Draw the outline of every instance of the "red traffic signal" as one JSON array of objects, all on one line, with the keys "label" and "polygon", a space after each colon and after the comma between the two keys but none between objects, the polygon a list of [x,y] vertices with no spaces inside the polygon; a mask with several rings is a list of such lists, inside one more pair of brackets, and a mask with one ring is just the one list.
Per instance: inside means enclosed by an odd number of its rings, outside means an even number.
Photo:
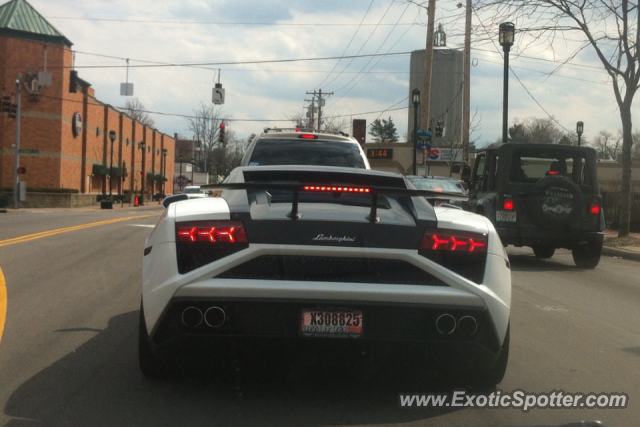
[{"label": "red traffic signal", "polygon": [[25,174],[26,172],[26,167],[18,167],[17,172],[19,174]]},{"label": "red traffic signal", "polygon": [[225,124],[223,123],[220,124],[219,135],[219,141],[220,143],[224,143],[225,141]]},{"label": "red traffic signal", "polygon": [[8,119],[9,118],[15,119],[17,115],[17,104],[11,104],[8,115]]}]

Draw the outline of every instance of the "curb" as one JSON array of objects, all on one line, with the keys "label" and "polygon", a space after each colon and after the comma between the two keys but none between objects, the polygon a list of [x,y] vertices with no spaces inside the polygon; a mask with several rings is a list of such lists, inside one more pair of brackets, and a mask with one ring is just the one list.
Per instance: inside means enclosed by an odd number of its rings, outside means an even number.
[{"label": "curb", "polygon": [[622,249],[603,246],[602,250],[602,254],[607,256],[618,257],[629,260],[640,261],[640,252],[638,252]]}]

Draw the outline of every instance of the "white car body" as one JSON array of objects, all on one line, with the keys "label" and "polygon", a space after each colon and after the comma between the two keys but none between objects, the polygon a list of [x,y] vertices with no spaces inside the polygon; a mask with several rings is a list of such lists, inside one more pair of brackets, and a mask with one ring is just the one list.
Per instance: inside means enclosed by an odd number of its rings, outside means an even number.
[{"label": "white car body", "polygon": [[[265,311],[276,300],[294,312],[302,307],[327,305],[327,301],[350,307],[363,307],[364,323],[362,340],[419,339],[430,345],[465,346],[481,355],[487,369],[503,354],[504,369],[487,381],[499,383],[506,368],[511,297],[510,265],[502,244],[491,222],[482,216],[447,207],[431,207],[418,190],[403,190],[417,195],[407,198],[389,196],[389,183],[407,183],[401,175],[360,169],[309,167],[250,167],[237,168],[228,179],[229,184],[253,182],[260,176],[301,176],[300,181],[329,176],[361,182],[385,181],[383,187],[371,187],[385,201],[376,211],[372,200],[371,211],[376,219],[364,215],[371,208],[355,204],[334,204],[328,196],[303,195],[298,207],[298,203],[274,203],[280,187],[270,193],[257,189],[226,189],[221,197],[181,201],[170,204],[146,243],[143,267],[141,347],[148,342],[155,355],[166,342],[176,342],[182,334],[219,339],[231,336],[257,336],[233,323],[242,316],[244,300]],[[186,242],[177,242],[177,228],[185,230],[204,221],[228,221],[243,220],[248,241],[242,248],[212,261],[202,262],[185,269],[184,262],[204,256]],[[429,319],[417,336],[391,336],[383,329],[375,330],[374,317],[384,315],[384,310],[396,310],[394,316],[413,310],[420,319]],[[329,264],[334,262],[343,265],[380,265],[382,280],[365,283],[350,276],[325,278]],[[473,236],[483,236],[487,254],[446,253],[423,244],[433,232],[434,243],[441,235],[462,246],[465,238],[475,246]],[[300,268],[304,278],[294,278],[293,268],[282,273],[287,277],[252,277],[252,270],[264,259],[285,263],[304,261],[310,267]],[[206,314],[212,309],[221,312],[220,324],[208,329],[201,321],[194,326],[186,321],[191,313],[204,312],[206,323],[211,326]],[[385,276],[386,264],[413,271],[418,279]],[[407,233],[416,244],[404,244],[398,233]],[[470,316],[476,328],[463,336],[462,322],[469,331]],[[324,269],[317,280],[312,277],[314,265]],[[452,318],[453,329],[449,333],[444,316]],[[205,229],[194,226],[191,237]],[[317,339],[340,340],[331,336]]]}]

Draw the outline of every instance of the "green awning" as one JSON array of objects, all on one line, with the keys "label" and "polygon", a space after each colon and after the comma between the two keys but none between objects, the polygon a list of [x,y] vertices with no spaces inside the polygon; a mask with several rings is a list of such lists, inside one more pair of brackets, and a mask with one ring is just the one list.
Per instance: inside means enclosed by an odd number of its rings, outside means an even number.
[{"label": "green awning", "polygon": [[[120,177],[122,174],[121,169],[119,167],[113,166],[113,176],[116,177]],[[106,169],[109,171],[109,168]]]},{"label": "green awning", "polygon": [[93,164],[92,170],[92,174],[95,175],[108,175],[109,173],[109,168],[103,165],[99,164]]}]

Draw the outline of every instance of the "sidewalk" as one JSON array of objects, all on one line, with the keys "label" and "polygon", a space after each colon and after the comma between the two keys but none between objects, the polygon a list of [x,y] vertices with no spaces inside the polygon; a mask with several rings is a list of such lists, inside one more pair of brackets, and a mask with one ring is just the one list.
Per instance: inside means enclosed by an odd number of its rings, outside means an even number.
[{"label": "sidewalk", "polygon": [[[607,246],[603,246],[602,254],[604,255],[618,257],[640,261],[640,245],[628,245],[630,246],[611,247]],[[618,232],[614,230],[605,230],[604,233],[605,240],[609,238],[614,238],[618,236]],[[636,239],[640,239],[640,233],[630,233],[629,236]]]},{"label": "sidewalk", "polygon": [[99,202],[94,205],[81,207],[59,208],[21,208],[17,210],[12,208],[0,209],[0,218],[4,215],[9,215],[24,212],[34,212],[38,213],[51,212],[85,212],[102,211],[107,212],[111,211],[134,210],[142,210],[146,211],[151,210],[157,210],[161,211],[165,208],[156,201],[151,201],[143,205],[133,206],[133,204],[125,203],[124,204],[118,203],[113,203],[113,209],[101,209]]}]

